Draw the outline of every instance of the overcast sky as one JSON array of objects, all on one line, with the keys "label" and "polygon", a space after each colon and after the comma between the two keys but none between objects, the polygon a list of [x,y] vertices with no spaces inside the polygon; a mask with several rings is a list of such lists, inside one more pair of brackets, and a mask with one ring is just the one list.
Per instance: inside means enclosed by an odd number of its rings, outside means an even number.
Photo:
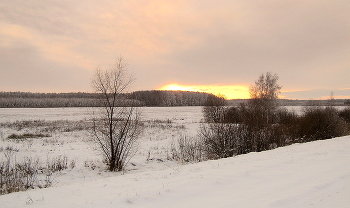
[{"label": "overcast sky", "polygon": [[281,95],[286,98],[309,99],[329,97],[332,91],[337,98],[350,98],[350,0],[222,0],[218,1],[206,0],[117,0],[25,0],[0,0],[0,91],[61,92],[92,92],[90,81],[97,66],[106,67],[111,66],[120,55],[128,62],[128,69],[134,73],[136,78],[133,90],[148,90],[157,89],[168,84],[176,84],[192,86],[249,86],[265,71],[279,74],[279,84],[283,86]]}]

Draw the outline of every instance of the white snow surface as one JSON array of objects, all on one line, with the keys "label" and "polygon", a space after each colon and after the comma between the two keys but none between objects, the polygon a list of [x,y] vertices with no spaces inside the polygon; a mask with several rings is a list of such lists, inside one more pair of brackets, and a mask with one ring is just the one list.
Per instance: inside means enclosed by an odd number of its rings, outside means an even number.
[{"label": "white snow surface", "polygon": [[[42,189],[37,188],[23,192],[18,192],[0,196],[0,207],[154,207],[305,207],[350,207],[350,136],[341,137],[332,139],[301,144],[296,144],[268,151],[243,155],[219,160],[190,164],[182,164],[166,160],[166,154],[169,142],[180,134],[194,134],[199,125],[200,118],[200,108],[147,108],[144,113],[145,119],[169,119],[173,121],[174,128],[158,129],[151,128],[146,130],[141,139],[138,152],[132,160],[126,173],[111,173],[98,168],[93,170],[81,165],[87,160],[96,162],[100,157],[97,150],[87,140],[79,141],[85,135],[78,132],[54,135],[52,139],[63,141],[61,145],[46,143],[32,143],[30,148],[24,150],[24,144],[16,144],[20,150],[17,154],[30,154],[46,157],[64,153],[67,157],[76,159],[77,164],[75,168],[63,171],[56,177],[53,187]],[[51,110],[46,109],[44,117],[40,112],[36,118],[49,120],[53,115],[46,114]],[[2,110],[0,114],[2,121],[12,120],[15,116],[10,119],[5,116],[6,112]],[[19,113],[19,119],[28,119],[22,110],[17,109]],[[12,132],[6,129],[2,131],[3,137]],[[68,117],[76,111],[69,109],[69,113],[64,115]],[[179,128],[175,125],[185,125],[187,128]],[[9,145],[3,139],[2,146]],[[146,160],[150,155],[152,160]],[[81,108],[77,110],[85,113]]]}]

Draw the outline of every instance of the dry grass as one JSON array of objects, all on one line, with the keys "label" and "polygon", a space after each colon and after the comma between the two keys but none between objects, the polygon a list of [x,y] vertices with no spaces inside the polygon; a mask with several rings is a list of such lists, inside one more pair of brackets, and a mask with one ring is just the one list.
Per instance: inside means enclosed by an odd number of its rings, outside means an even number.
[{"label": "dry grass", "polygon": [[51,186],[53,181],[52,176],[55,172],[58,172],[66,169],[75,167],[75,161],[73,160],[68,163],[68,158],[65,156],[58,156],[47,160],[46,164],[41,162],[38,158],[23,157],[22,160],[17,160],[15,155],[15,151],[7,150],[6,149],[5,154],[6,159],[0,162],[0,195],[11,193],[13,192],[24,191],[31,188],[45,188]]}]

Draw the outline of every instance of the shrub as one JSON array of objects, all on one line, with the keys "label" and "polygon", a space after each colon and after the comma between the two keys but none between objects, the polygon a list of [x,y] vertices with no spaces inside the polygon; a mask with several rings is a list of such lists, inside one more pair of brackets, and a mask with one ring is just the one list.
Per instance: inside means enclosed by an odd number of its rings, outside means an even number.
[{"label": "shrub", "polygon": [[40,134],[42,133],[36,134],[29,133],[25,133],[23,134],[19,134],[21,135],[16,134],[12,134],[8,136],[8,139],[17,139],[22,140],[20,139],[36,138],[46,137],[50,137],[52,135],[44,134]]},{"label": "shrub", "polygon": [[1,195],[13,192],[23,191],[29,188],[34,188],[34,184],[36,183],[37,179],[38,172],[39,166],[39,159],[34,160],[26,157],[23,161],[19,162],[15,161],[11,155],[7,155],[7,160],[0,162],[0,195]]},{"label": "shrub", "polygon": [[314,106],[310,107],[304,107],[304,114],[300,117],[298,126],[299,130],[299,136],[305,141],[310,141],[327,139],[346,135],[348,132],[345,121],[340,117],[339,117],[336,109],[332,107],[327,107]]},{"label": "shrub", "polygon": [[227,108],[224,114],[224,122],[227,123],[242,123],[243,121],[243,116],[240,108],[238,107],[229,107],[231,108]]},{"label": "shrub", "polygon": [[20,121],[10,122],[6,122],[0,123],[0,127],[10,128],[19,131],[23,129],[34,129],[41,132],[48,132],[52,133],[56,131],[63,132],[82,131],[91,129],[91,122],[90,122],[86,120],[75,121],[61,120],[50,121],[40,120],[22,120]]},{"label": "shrub", "polygon": [[350,123],[350,107],[347,107],[339,111],[338,115],[343,119],[348,123]]},{"label": "shrub", "polygon": [[[5,152],[6,161],[0,161],[0,195],[11,193],[13,192],[24,191],[28,189],[37,187],[40,188],[45,188],[51,186],[52,182],[51,176],[54,172],[61,171],[68,168],[67,161],[67,157],[62,157],[60,156],[47,161],[46,167],[40,162],[38,158],[34,159],[29,157],[24,157],[21,161],[17,161],[13,151],[9,150]],[[75,167],[75,161],[73,160],[70,165],[71,169]]]},{"label": "shrub", "polygon": [[276,123],[286,125],[294,125],[296,121],[297,123],[298,117],[299,116],[295,113],[285,108],[280,108],[276,111],[275,118]]},{"label": "shrub", "polygon": [[202,124],[200,128],[200,137],[204,144],[204,151],[207,159],[215,159],[231,157],[235,155],[237,151],[236,147],[237,147],[236,143],[237,141],[235,133],[237,128],[237,124],[225,123],[210,123],[208,124]]},{"label": "shrub", "polygon": [[171,155],[167,157],[171,159],[178,161],[182,163],[189,162],[199,162],[204,160],[204,148],[203,144],[200,140],[193,137],[181,136],[181,137],[171,144]]},{"label": "shrub", "polygon": [[5,147],[0,147],[0,152],[6,151],[7,152],[19,152],[19,148],[12,146],[9,145],[7,146],[4,148]]},{"label": "shrub", "polygon": [[[68,160],[67,156],[63,156],[63,158],[61,155],[47,160],[47,169],[53,172],[61,171],[67,169],[68,169]],[[75,166],[74,164],[73,168]]]}]

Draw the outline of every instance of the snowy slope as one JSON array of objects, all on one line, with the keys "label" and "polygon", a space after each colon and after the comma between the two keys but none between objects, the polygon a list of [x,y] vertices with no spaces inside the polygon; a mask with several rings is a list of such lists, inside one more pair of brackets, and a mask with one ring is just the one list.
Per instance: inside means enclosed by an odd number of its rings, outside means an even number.
[{"label": "snowy slope", "polygon": [[309,207],[350,207],[350,136],[302,144],[296,144],[269,151],[257,153],[252,153],[231,158],[186,165],[180,165],[161,170],[152,170],[140,172],[130,172],[124,175],[101,178],[83,182],[79,181],[71,184],[43,189],[37,189],[0,196],[0,207],[40,207],[177,207]]}]

